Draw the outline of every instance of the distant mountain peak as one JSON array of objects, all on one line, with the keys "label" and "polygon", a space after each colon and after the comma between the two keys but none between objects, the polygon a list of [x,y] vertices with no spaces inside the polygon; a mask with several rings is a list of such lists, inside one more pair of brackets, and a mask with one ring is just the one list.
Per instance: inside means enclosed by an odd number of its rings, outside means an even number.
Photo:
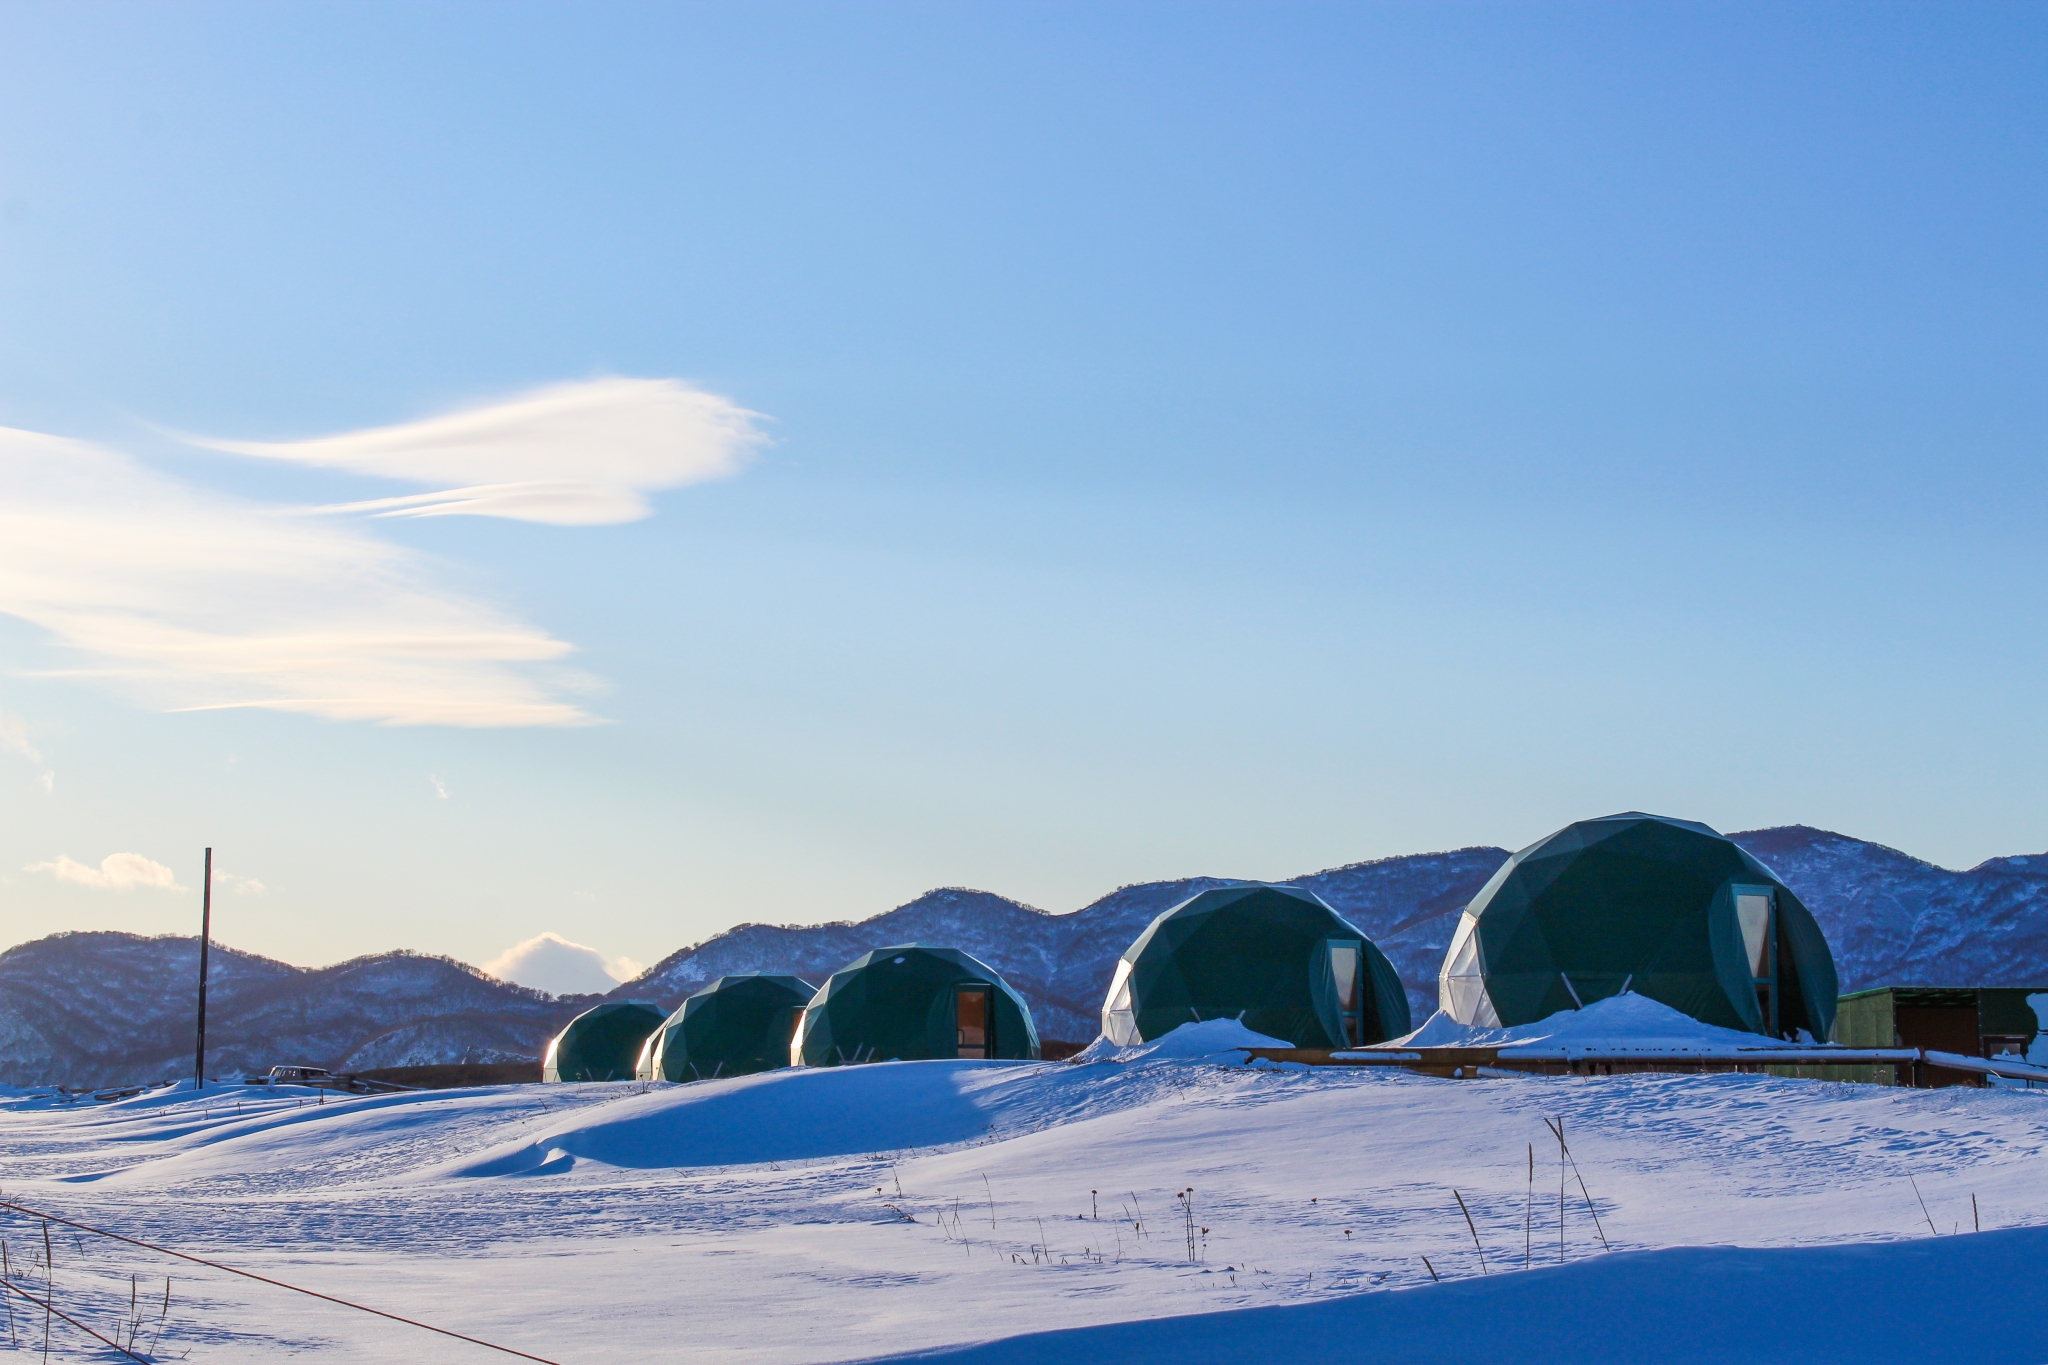
[{"label": "distant mountain peak", "polygon": [[[956,946],[991,964],[1026,997],[1045,1039],[1090,1039],[1113,962],[1153,917],[1196,892],[1240,879],[1200,876],[1122,886],[1077,911],[1055,914],[976,887],[940,887],[865,920],[808,925],[741,924],[674,953],[608,996],[557,997],[499,980],[453,959],[399,949],[305,969],[216,943],[209,992],[209,1047],[214,1075],[300,1061],[334,1069],[533,1058],[565,1020],[602,998],[648,998],[666,1009],[718,976],[754,971],[798,976],[816,984],[864,951],[909,939]],[[2048,986],[2048,854],[1995,858],[1967,871],[1946,870],[1891,848],[1815,827],[1788,825],[1730,835],[1784,878],[1815,914],[1833,947],[1843,988],[1952,982]],[[71,930],[0,952],[0,1082],[86,1086],[190,1075],[196,938]],[[1434,1009],[1436,971],[1459,912],[1509,854],[1505,849],[1480,846],[1348,863],[1280,883],[1312,890],[1381,945],[1402,976],[1418,1019]]]},{"label": "distant mountain peak", "polygon": [[1782,850],[1809,855],[1823,849],[1891,860],[1934,871],[1949,870],[1889,846],[1820,828],[1802,825],[1789,825],[1735,833],[1727,836],[1763,861],[1770,862],[1765,850]]}]

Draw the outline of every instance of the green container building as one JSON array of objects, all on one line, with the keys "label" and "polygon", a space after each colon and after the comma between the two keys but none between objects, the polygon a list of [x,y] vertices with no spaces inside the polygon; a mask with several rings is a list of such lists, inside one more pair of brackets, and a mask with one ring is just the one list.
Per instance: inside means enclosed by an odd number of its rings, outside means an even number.
[{"label": "green container building", "polygon": [[1630,989],[1711,1025],[1777,1037],[1828,1040],[1837,1008],[1837,975],[1827,942],[1807,908],[1770,870],[1743,849],[1703,824],[1636,812],[1576,823],[1514,854],[1466,907],[1439,977],[1440,1007],[1459,1023],[1491,1027],[1523,1025]]},{"label": "green container building", "polygon": [[1157,1039],[1183,1024],[1235,1017],[1251,1030],[1304,1048],[1335,1049],[1380,1042],[1410,1031],[1410,1009],[1397,972],[1376,946],[1313,893],[1287,886],[1248,884],[1206,890],[1159,915],[1128,948],[1117,964],[1102,1011],[1102,1033],[1113,1045],[1128,1046]]},{"label": "green container building", "polygon": [[909,944],[872,950],[831,976],[806,1007],[789,1050],[792,1064],[819,1066],[871,1061],[953,1058],[1037,1059],[1040,1045],[1026,1002],[998,973],[965,952],[945,947]]},{"label": "green container building", "polygon": [[548,1045],[543,1062],[543,1082],[631,1080],[635,1077],[636,1061],[646,1038],[663,1023],[664,1016],[656,1006],[641,1001],[610,1001],[577,1015]]},{"label": "green container building", "polygon": [[790,1046],[797,1021],[814,993],[810,985],[791,975],[744,974],[723,976],[689,997],[647,1039],[640,1051],[636,1074],[639,1079],[683,1082],[776,1069],[790,1065]]},{"label": "green container building", "polygon": [[[2041,1031],[2041,1009],[2048,1009],[2048,987],[1883,987],[1842,995],[1832,1040],[1846,1046],[1864,1048],[1909,1047],[1947,1052],[1964,1056],[2025,1062]],[[1855,1077],[1877,1083],[1928,1087],[1986,1085],[1985,1077],[1913,1061],[1869,1067],[1867,1075]]]}]

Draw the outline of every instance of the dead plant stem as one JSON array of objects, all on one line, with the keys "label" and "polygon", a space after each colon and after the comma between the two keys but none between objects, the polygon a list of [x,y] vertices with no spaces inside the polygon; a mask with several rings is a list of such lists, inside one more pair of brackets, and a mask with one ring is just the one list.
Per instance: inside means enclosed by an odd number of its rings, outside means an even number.
[{"label": "dead plant stem", "polygon": [[1909,1173],[1909,1181],[1914,1191],[1930,1230],[1931,1235],[1938,1235],[1938,1231],[1933,1224],[1924,1201],[1917,1188],[1917,1182]]},{"label": "dead plant stem", "polygon": [[1454,1188],[1453,1193],[1467,1224],[1478,1255],[1483,1277],[1489,1273],[1484,1251],[1477,1234],[1475,1224],[1461,1193]]}]

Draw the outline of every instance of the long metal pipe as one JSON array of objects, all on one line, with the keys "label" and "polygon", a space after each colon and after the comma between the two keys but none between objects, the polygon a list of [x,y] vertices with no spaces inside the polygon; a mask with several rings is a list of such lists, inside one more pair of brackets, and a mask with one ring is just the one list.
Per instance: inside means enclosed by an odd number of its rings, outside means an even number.
[{"label": "long metal pipe", "polygon": [[1531,1061],[1557,1061],[1576,1062],[1713,1061],[1749,1064],[1852,1064],[1919,1061],[1920,1051],[1912,1048],[1872,1049],[1827,1048],[1803,1049],[1731,1049],[1723,1051],[1641,1050],[1517,1049],[1502,1048],[1497,1055],[1498,1062]]},{"label": "long metal pipe", "polygon": [[[1767,1064],[1855,1064],[1920,1060],[1920,1050],[1907,1048],[1881,1049],[1754,1049],[1715,1051],[1656,1050],[1604,1051],[1555,1048],[1449,1048],[1440,1050],[1424,1048],[1399,1050],[1352,1050],[1327,1053],[1333,1063],[1376,1065],[1459,1064],[1475,1054],[1486,1053],[1489,1061],[1602,1062],[1710,1061]],[[1278,1053],[1282,1049],[1252,1049],[1253,1054]]]},{"label": "long metal pipe", "polygon": [[[2022,1061],[1995,1060],[1928,1049],[1906,1048],[1857,1049],[1833,1047],[1829,1048],[1770,1048],[1685,1051],[1648,1049],[1628,1051],[1552,1048],[1357,1049],[1317,1054],[1333,1064],[1417,1067],[1430,1065],[1503,1067],[1525,1062],[1722,1064],[1761,1065],[1842,1065],[1920,1063],[1951,1070],[2048,1083],[2048,1067]],[[1293,1049],[1249,1049],[1250,1054],[1284,1061]]]},{"label": "long metal pipe", "polygon": [[2025,1062],[2010,1062],[1949,1053],[1930,1049],[1923,1052],[1922,1059],[1926,1064],[1947,1069],[2000,1076],[2009,1079],[2048,1082],[2048,1067]]}]

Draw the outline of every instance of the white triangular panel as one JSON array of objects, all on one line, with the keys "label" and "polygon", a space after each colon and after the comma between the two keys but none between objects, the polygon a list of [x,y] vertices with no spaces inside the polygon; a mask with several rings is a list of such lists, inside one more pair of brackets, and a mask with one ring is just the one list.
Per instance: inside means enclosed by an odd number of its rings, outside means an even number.
[{"label": "white triangular panel", "polygon": [[1469,1026],[1500,1027],[1500,1019],[1486,989],[1477,918],[1468,912],[1462,916],[1439,975],[1439,1008],[1457,1022]]},{"label": "white triangular panel", "polygon": [[1141,1041],[1137,1029],[1130,985],[1132,965],[1129,961],[1119,959],[1102,1011],[1101,1033],[1116,1047],[1134,1046]]}]

